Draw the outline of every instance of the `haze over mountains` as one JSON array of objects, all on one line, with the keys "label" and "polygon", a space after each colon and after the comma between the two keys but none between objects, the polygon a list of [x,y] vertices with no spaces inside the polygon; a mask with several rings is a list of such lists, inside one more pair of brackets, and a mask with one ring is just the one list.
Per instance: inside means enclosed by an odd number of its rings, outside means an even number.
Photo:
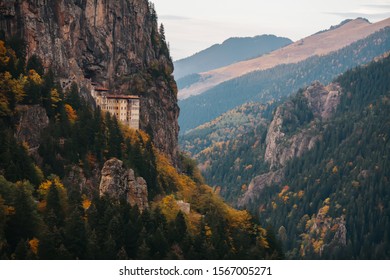
[{"label": "haze over mountains", "polygon": [[289,38],[278,37],[274,35],[260,35],[254,37],[230,38],[226,40],[221,44],[216,44],[189,57],[175,61],[174,64],[175,68],[174,75],[177,80],[191,74],[203,72],[226,66],[233,63],[259,56],[290,44],[292,42]]},{"label": "haze over mountains", "polygon": [[241,62],[207,72],[200,73],[198,78],[189,79],[187,84],[178,92],[182,99],[193,94],[198,95],[178,101],[182,111],[179,120],[181,134],[215,118],[228,111],[247,102],[253,101],[266,102],[279,99],[316,80],[326,84],[338,75],[351,68],[370,61],[375,57],[382,54],[389,49],[390,43],[389,39],[390,29],[385,27],[390,26],[390,19],[372,24],[364,19],[359,19],[345,21],[341,24],[298,41],[285,47],[254,59]]},{"label": "haze over mountains", "polygon": [[297,63],[315,55],[325,55],[342,48],[368,36],[385,27],[390,25],[390,19],[388,19],[372,24],[365,19],[360,18],[348,21],[337,28],[331,28],[327,31],[323,32],[319,32],[273,52],[269,54],[260,57],[245,61],[236,63],[225,67],[202,73],[200,75],[208,78],[191,85],[179,92],[179,98],[183,99],[193,95],[198,95],[215,86],[223,82],[243,75],[253,71],[263,70],[271,68],[281,64]]}]

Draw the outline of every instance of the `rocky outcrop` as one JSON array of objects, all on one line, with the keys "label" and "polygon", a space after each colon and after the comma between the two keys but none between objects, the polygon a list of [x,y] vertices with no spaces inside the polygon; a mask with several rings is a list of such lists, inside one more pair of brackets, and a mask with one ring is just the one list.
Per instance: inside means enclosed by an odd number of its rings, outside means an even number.
[{"label": "rocky outcrop", "polygon": [[238,206],[240,207],[244,207],[252,203],[256,203],[256,201],[258,201],[261,194],[265,187],[269,186],[273,184],[276,184],[281,182],[284,176],[283,170],[281,169],[275,172],[271,172],[264,174],[261,175],[254,178],[249,185],[247,190],[243,196],[238,200]]},{"label": "rocky outcrop", "polygon": [[66,79],[74,77],[79,84],[84,94],[88,93],[91,81],[100,83],[114,91],[126,94],[135,94],[140,95],[141,107],[140,114],[140,128],[148,132],[152,137],[155,146],[167,155],[175,164],[177,153],[177,141],[179,128],[177,122],[179,113],[176,84],[172,76],[173,67],[166,44],[157,27],[157,17],[153,8],[147,0],[120,0],[116,1],[106,0],[63,0],[59,1],[31,0],[10,0],[0,4],[0,28],[8,37],[16,35],[21,37],[26,41],[27,58],[34,54],[39,56],[43,61],[45,68],[52,67],[59,77]]},{"label": "rocky outcrop", "polygon": [[253,179],[244,195],[238,201],[238,206],[243,207],[252,203],[256,203],[265,187],[274,184],[281,183],[284,177],[284,173],[283,169],[286,165],[288,161],[301,156],[308,151],[314,148],[316,143],[322,139],[320,128],[334,113],[340,101],[341,89],[338,84],[331,84],[325,86],[318,82],[315,82],[301,93],[303,98],[296,102],[306,101],[307,114],[312,114],[312,119],[303,125],[299,125],[299,121],[295,124],[296,126],[293,131],[285,132],[285,123],[292,119],[297,121],[295,114],[299,114],[302,112],[296,112],[296,106],[292,98],[281,105],[275,111],[273,119],[269,126],[266,138],[266,147],[264,160],[270,164],[270,172],[258,176]]},{"label": "rocky outcrop", "polygon": [[47,115],[45,109],[36,104],[31,106],[18,106],[17,110],[20,117],[17,124],[15,136],[19,142],[27,144],[29,154],[37,154],[38,149],[40,145],[41,133],[49,124],[49,120]]},{"label": "rocky outcrop", "polygon": [[177,204],[180,210],[181,211],[186,214],[190,214],[191,204],[189,203],[184,202],[183,200],[178,200],[180,201],[176,201]]},{"label": "rocky outcrop", "polygon": [[135,178],[133,169],[124,169],[123,162],[115,158],[114,158],[105,162],[105,163],[101,172],[101,179],[99,188],[100,196],[107,196],[114,201],[118,201],[125,200],[133,206],[137,205],[141,212],[148,207],[148,197],[147,186],[145,180],[141,177]]},{"label": "rocky outcrop", "polygon": [[145,180],[141,177],[139,177],[135,178],[133,169],[129,169],[128,172],[128,176],[127,180],[129,189],[128,196],[128,201],[132,206],[137,205],[140,210],[142,211],[147,208],[148,208],[148,199],[147,184]]},{"label": "rocky outcrop", "polygon": [[309,86],[303,94],[307,98],[309,108],[312,110],[314,117],[320,118],[322,120],[327,120],[332,116],[340,102],[340,98],[341,90],[340,86],[338,84],[332,83],[327,86],[322,85],[320,82],[316,81]]},{"label": "rocky outcrop", "polygon": [[341,90],[339,85],[335,84],[331,84],[325,87],[318,82],[315,82],[302,93],[307,102],[308,109],[312,112],[314,119],[307,127],[298,127],[293,134],[287,137],[282,130],[284,121],[291,115],[294,105],[289,101],[279,106],[275,112],[273,120],[269,127],[266,139],[265,161],[269,162],[271,169],[280,168],[285,166],[286,162],[296,157],[301,157],[307,151],[312,149],[317,141],[321,140],[321,135],[318,131],[316,122],[320,122],[325,121],[330,118],[335,111],[340,101]]}]

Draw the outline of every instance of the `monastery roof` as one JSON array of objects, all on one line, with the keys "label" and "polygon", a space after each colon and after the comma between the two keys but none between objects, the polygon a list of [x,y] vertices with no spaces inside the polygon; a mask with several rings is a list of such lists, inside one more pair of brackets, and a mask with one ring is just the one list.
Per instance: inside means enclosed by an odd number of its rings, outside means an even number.
[{"label": "monastery roof", "polygon": [[109,89],[108,88],[100,87],[95,87],[94,90],[97,91],[109,91]]},{"label": "monastery roof", "polygon": [[109,99],[139,99],[139,96],[131,95],[107,95],[105,96]]}]

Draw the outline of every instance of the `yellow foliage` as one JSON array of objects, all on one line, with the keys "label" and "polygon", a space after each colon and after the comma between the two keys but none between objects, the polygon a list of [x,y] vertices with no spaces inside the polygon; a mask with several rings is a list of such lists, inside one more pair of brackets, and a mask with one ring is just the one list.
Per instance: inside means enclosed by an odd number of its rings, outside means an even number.
[{"label": "yellow foliage", "polygon": [[298,198],[301,199],[304,195],[304,191],[302,190],[298,192]]},{"label": "yellow foliage", "polygon": [[7,71],[0,74],[0,116],[8,116],[12,114],[11,108],[9,107],[10,103],[10,96],[18,103],[22,101],[25,95],[24,89],[27,79],[26,77],[22,75],[17,79],[13,78],[11,74]]},{"label": "yellow foliage", "polygon": [[330,198],[326,198],[323,203],[325,205],[329,205],[330,203]]},{"label": "yellow foliage", "polygon": [[32,252],[36,255],[38,254],[39,241],[38,239],[34,237],[33,239],[29,240],[29,246]]},{"label": "yellow foliage", "polygon": [[206,237],[210,238],[212,235],[212,231],[210,227],[206,225],[205,228],[205,233]]},{"label": "yellow foliage", "polygon": [[277,209],[277,205],[273,200],[272,202],[272,206],[273,210],[276,210]]},{"label": "yellow foliage", "polygon": [[267,234],[267,231],[265,229],[258,226],[257,229],[258,234],[257,237],[257,241],[260,247],[267,248],[269,248],[269,244],[266,238]]},{"label": "yellow foliage", "polygon": [[334,174],[337,174],[338,172],[338,167],[336,166],[334,166],[332,170],[333,175]]},{"label": "yellow foliage", "polygon": [[319,215],[326,216],[326,215],[328,212],[330,207],[328,206],[330,205],[325,205],[324,207],[320,208],[319,213]]},{"label": "yellow foliage", "polygon": [[251,217],[249,213],[245,210],[239,211],[235,209],[229,207],[228,210],[228,215],[230,218],[230,226],[234,228],[238,228],[242,229],[251,230],[252,225],[250,219],[251,221]]},{"label": "yellow foliage", "polygon": [[57,102],[58,104],[61,100],[60,96],[57,90],[58,89],[52,89],[50,93],[50,97],[53,109],[54,108],[58,107],[57,106]]},{"label": "yellow foliage", "polygon": [[71,124],[74,124],[77,119],[77,114],[75,110],[73,109],[71,105],[67,104],[65,104],[65,109],[67,116],[67,117]]},{"label": "yellow foliage", "polygon": [[321,250],[324,243],[323,240],[315,240],[312,245],[313,245],[314,252],[318,254],[318,252],[319,254]]},{"label": "yellow foliage", "polygon": [[200,233],[200,228],[202,217],[200,214],[193,211],[191,211],[189,215],[186,215],[187,221],[187,226],[188,230],[191,234],[196,235]]},{"label": "yellow foliage", "polygon": [[43,80],[39,74],[33,69],[31,69],[30,71],[29,69],[28,77],[29,81],[30,81],[36,85],[42,85],[43,81]]},{"label": "yellow foliage", "polygon": [[66,197],[67,195],[66,190],[59,178],[58,176],[54,176],[47,180],[42,183],[41,184],[38,189],[38,194],[41,201],[38,205],[38,209],[41,211],[45,211],[46,207],[46,200],[47,194],[48,194],[51,187],[53,187],[57,188],[59,195],[60,199],[60,203],[63,208],[67,207],[65,204],[67,200]]},{"label": "yellow foliage", "polygon": [[180,209],[179,208],[177,204],[177,202],[173,195],[171,195],[164,197],[161,201],[159,205],[160,205],[161,211],[167,219],[169,221],[174,221]]},{"label": "yellow foliage", "polygon": [[3,65],[7,65],[9,61],[10,58],[7,55],[7,49],[6,49],[4,41],[0,40],[0,63]]}]

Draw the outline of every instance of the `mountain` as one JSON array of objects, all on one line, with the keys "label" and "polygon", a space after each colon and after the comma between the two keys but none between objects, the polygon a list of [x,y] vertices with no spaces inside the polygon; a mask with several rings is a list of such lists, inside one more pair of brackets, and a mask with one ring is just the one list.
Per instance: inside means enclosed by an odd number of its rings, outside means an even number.
[{"label": "mountain", "polygon": [[[23,1],[0,2],[0,159],[0,259],[252,259],[283,258],[283,252],[271,229],[262,228],[247,211],[235,209],[225,203],[212,188],[206,185],[193,160],[177,152],[178,135],[176,85],[172,75],[173,66],[163,32],[158,27],[154,5],[145,0],[95,1]],[[93,98],[96,91],[110,91],[112,95],[103,95],[123,108],[126,99],[140,98],[140,129],[133,129],[123,122],[120,115],[97,105]]]},{"label": "mountain", "polygon": [[263,105],[259,103],[250,103],[224,114],[219,118],[192,131],[185,136],[184,145],[197,157],[206,180],[217,188],[226,199],[247,209],[259,216],[260,221],[268,223],[277,229],[277,235],[282,241],[288,259],[388,259],[390,245],[388,241],[389,217],[390,209],[386,203],[390,194],[388,188],[388,165],[390,122],[388,114],[389,106],[389,77],[390,58],[388,53],[367,65],[348,71],[326,86],[316,81],[280,102]]},{"label": "mountain", "polygon": [[199,81],[187,87],[179,92],[179,98],[184,99],[194,95],[199,95],[225,81],[230,80],[251,72],[256,71],[270,69],[281,64],[290,64],[300,62],[312,56],[323,56],[343,48],[376,32],[385,27],[390,25],[390,18],[373,24],[364,19],[359,18],[351,21],[344,21],[344,24],[340,25],[336,28],[331,28],[327,31],[318,33],[302,39],[294,43],[263,56],[249,60],[236,63],[225,67],[202,73]]},{"label": "mountain", "polygon": [[[323,55],[316,55],[297,63],[283,64],[264,70],[252,72],[237,78],[224,82],[200,95],[194,96],[178,102],[182,112],[179,119],[182,134],[202,124],[212,120],[224,113],[247,102],[256,101],[264,103],[284,97],[304,86],[309,84],[314,80],[318,80],[323,83],[328,83],[338,75],[355,66],[369,62],[375,57],[387,52],[390,48],[390,27],[386,27],[364,38],[336,51]],[[320,33],[319,36],[338,29],[334,29],[331,31]],[[316,44],[323,44],[328,47],[323,40]],[[347,38],[350,35],[344,34]]]},{"label": "mountain", "polygon": [[175,67],[174,75],[180,85],[180,79],[188,75],[198,73],[204,72],[225,66],[230,64],[259,56],[285,46],[293,42],[289,39],[272,35],[260,35],[253,37],[247,37],[239,38],[241,37],[230,38],[226,40],[221,44],[216,44],[189,57],[175,61],[174,62],[174,69]]}]

